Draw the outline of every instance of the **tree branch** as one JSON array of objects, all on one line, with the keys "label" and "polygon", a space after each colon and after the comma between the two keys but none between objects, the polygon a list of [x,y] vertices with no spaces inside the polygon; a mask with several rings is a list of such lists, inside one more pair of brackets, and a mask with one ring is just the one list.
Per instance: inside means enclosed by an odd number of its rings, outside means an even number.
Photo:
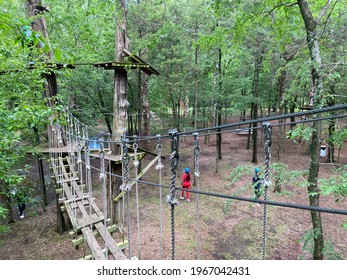
[{"label": "tree branch", "polygon": [[335,0],[337,1],[333,4],[331,11],[330,11],[324,24],[324,27],[321,35],[320,38],[322,38],[325,32],[328,20],[330,19],[331,14],[334,9],[336,5],[339,0]]},{"label": "tree branch", "polygon": [[284,7],[290,7],[298,4],[297,3],[297,2],[293,3],[289,3],[289,4],[284,3],[277,5],[271,9],[268,13],[269,14],[270,14],[276,9],[280,7],[286,6]]},{"label": "tree branch", "polygon": [[326,4],[323,8],[316,21],[317,23],[318,24],[326,13],[330,6],[332,2],[332,0],[328,0]]}]

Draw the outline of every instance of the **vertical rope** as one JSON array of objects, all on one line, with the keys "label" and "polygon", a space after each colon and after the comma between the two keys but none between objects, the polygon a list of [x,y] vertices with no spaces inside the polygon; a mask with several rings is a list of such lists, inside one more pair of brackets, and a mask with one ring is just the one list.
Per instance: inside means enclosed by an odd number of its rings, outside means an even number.
[{"label": "vertical rope", "polygon": [[176,187],[177,169],[179,162],[179,154],[177,129],[172,129],[169,131],[169,135],[171,139],[171,152],[170,159],[171,169],[170,186],[169,195],[166,196],[166,201],[171,207],[171,259],[175,261],[175,219],[174,214],[175,206],[178,205],[178,201],[176,198]]},{"label": "vertical rope", "polygon": [[77,125],[78,130],[77,131],[77,166],[80,179],[80,183],[83,184],[82,166],[82,160],[81,153],[82,149],[81,140],[80,125],[79,121]]},{"label": "vertical rope", "polygon": [[162,170],[164,166],[163,165],[161,161],[162,146],[160,140],[160,134],[157,135],[158,139],[158,142],[156,147],[158,158],[158,160],[156,168],[159,172],[159,183],[160,187],[159,192],[160,192],[159,196],[160,200],[160,259],[163,259],[163,217],[162,198]]},{"label": "vertical rope", "polygon": [[[91,173],[90,156],[89,141],[88,130],[85,136],[86,139],[85,140],[86,145],[85,150],[85,157],[86,163],[85,161],[86,180],[86,187],[89,198],[89,225],[91,231],[93,226],[92,223],[92,207],[91,203],[92,199],[92,184]],[[84,255],[85,257],[87,244],[86,245],[86,240],[84,237]]]},{"label": "vertical rope", "polygon": [[[106,233],[107,229],[106,225],[107,221],[107,210],[106,187],[106,182],[107,176],[105,172],[105,162],[104,157],[105,159],[104,143],[104,139],[102,136],[100,139],[100,149],[99,153],[100,161],[100,177],[99,177],[102,183],[103,204],[104,226],[105,232],[105,237],[107,236]],[[108,259],[108,249],[107,238],[105,238],[105,259]]]},{"label": "vertical rope", "polygon": [[196,203],[196,256],[197,260],[200,260],[200,211],[199,207],[200,207],[199,199],[200,195],[199,196],[200,186],[200,180],[199,162],[200,148],[198,140],[198,133],[193,133],[194,137],[194,165],[195,187],[197,192]]},{"label": "vertical rope", "polygon": [[111,157],[112,153],[111,144],[111,135],[112,134],[108,133],[108,137],[107,141],[108,145],[108,152],[106,153],[108,156],[108,161],[109,179],[109,187],[108,191],[109,195],[109,217],[112,222],[113,220],[113,216],[112,199],[112,164]]},{"label": "vertical rope", "polygon": [[[272,141],[271,137],[272,137],[271,125],[269,122],[265,122],[264,124],[263,122],[263,128],[264,150],[264,163],[265,167],[264,178],[264,199],[266,202],[267,198],[267,190],[271,183],[269,179],[269,168],[271,153],[271,145]],[[262,231],[263,229],[262,242],[262,260],[266,260],[266,243],[267,239],[266,235],[267,225],[267,204],[263,204],[263,226]]]},{"label": "vertical rope", "polygon": [[[140,220],[139,203],[138,184],[138,180],[136,180],[135,184],[136,196],[136,203],[137,217],[137,221],[138,247],[138,258],[140,259],[141,254],[141,250],[140,241],[141,241],[140,234]],[[137,151],[138,150],[137,137],[138,136],[134,135],[134,145],[133,143],[134,156],[135,158],[133,163],[135,167],[135,175],[137,179],[138,174],[138,169],[139,163]]]},{"label": "vertical rope", "polygon": [[125,199],[126,203],[126,220],[127,224],[128,244],[128,259],[131,259],[131,244],[130,223],[130,209],[129,204],[130,188],[131,188],[128,182],[129,182],[129,163],[130,159],[129,156],[128,147],[127,145],[129,141],[128,139],[123,139],[123,150],[124,148],[123,156],[124,176],[123,174],[124,180],[124,182],[120,187],[126,197]]}]

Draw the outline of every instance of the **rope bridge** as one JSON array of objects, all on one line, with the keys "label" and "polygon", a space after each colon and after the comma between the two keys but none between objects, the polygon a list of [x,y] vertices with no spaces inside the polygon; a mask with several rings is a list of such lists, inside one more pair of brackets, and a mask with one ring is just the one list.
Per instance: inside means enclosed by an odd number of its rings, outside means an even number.
[{"label": "rope bridge", "polygon": [[[56,182],[58,185],[58,192],[61,192],[62,196],[59,200],[59,203],[63,205],[61,209],[66,211],[73,228],[77,234],[81,230],[84,239],[90,249],[92,258],[98,260],[104,259],[108,256],[105,255],[106,250],[101,248],[101,246],[95,236],[101,236],[111,256],[116,260],[122,260],[126,259],[120,247],[114,240],[109,231],[110,229],[105,230],[107,225],[104,223],[105,217],[94,201],[90,193],[85,193],[83,189],[85,185],[81,184],[73,165],[70,157],[66,156],[66,157],[51,158],[50,162],[52,167]],[[79,243],[75,241],[74,245],[77,246]]]},{"label": "rope bridge", "polygon": [[[50,160],[57,186],[57,192],[60,196],[58,202],[71,223],[75,237],[73,243],[75,247],[84,243],[89,247],[91,254],[83,258],[88,259],[107,259],[111,257],[117,260],[140,258],[140,223],[138,203],[138,183],[158,186],[160,190],[160,258],[163,259],[163,231],[162,190],[167,187],[168,193],[165,199],[171,210],[171,259],[175,259],[175,208],[178,204],[175,192],[183,189],[176,187],[177,169],[180,161],[179,146],[179,136],[191,134],[194,138],[194,177],[195,187],[189,191],[197,194],[196,205],[196,258],[200,260],[200,224],[199,195],[205,195],[261,203],[263,207],[263,222],[262,259],[266,259],[267,204],[278,206],[347,215],[347,211],[273,202],[267,199],[267,193],[265,192],[264,200],[259,200],[208,193],[200,191],[200,181],[199,160],[200,148],[198,140],[199,132],[205,132],[206,128],[190,132],[180,133],[175,129],[170,129],[168,135],[159,135],[140,138],[136,136],[130,137],[118,136],[119,141],[112,140],[111,135],[104,134],[96,141],[98,145],[90,145],[92,141],[89,137],[90,129],[66,111],[65,118],[65,126],[51,123],[49,135],[49,146]],[[264,139],[265,191],[271,185],[269,173],[269,168],[271,153],[271,124],[265,121],[283,118],[277,116],[256,120],[264,122],[262,126]],[[137,257],[132,257],[129,197],[131,189],[135,186],[136,190],[136,207],[138,247]],[[91,158],[98,159],[100,166],[99,170],[102,192],[103,212],[99,209],[94,200],[91,173],[92,167],[90,162]],[[156,152],[154,159],[138,174],[139,161],[146,155],[142,152],[138,152],[138,141],[145,141],[151,139],[157,139]],[[162,138],[170,138],[171,143],[170,168],[170,186],[162,185]],[[156,163],[159,180],[159,184],[141,181],[141,177]],[[109,225],[109,222],[115,219],[111,205],[117,204],[119,212],[123,216],[118,218],[122,225]],[[123,234],[122,242],[116,243],[111,233],[119,229]],[[112,155],[111,144],[120,145],[120,155]],[[111,167],[111,161],[121,167],[121,172],[117,174],[113,173]],[[226,125],[222,127],[224,129],[251,123],[255,120],[246,122]],[[112,190],[114,187],[113,182],[115,178],[119,180],[119,192],[115,194]],[[333,107],[330,111],[346,109],[346,104]],[[129,170],[131,162],[134,166],[135,176],[131,177]],[[328,108],[314,110],[322,112],[327,112]],[[347,115],[337,115],[332,118],[343,118]],[[322,119],[317,118],[305,121],[317,121]],[[126,249],[128,253],[127,257],[123,252]],[[238,132],[237,128],[231,132]],[[303,114],[295,113],[295,116]],[[328,115],[325,119],[331,119]],[[83,236],[77,236],[80,232]]]}]

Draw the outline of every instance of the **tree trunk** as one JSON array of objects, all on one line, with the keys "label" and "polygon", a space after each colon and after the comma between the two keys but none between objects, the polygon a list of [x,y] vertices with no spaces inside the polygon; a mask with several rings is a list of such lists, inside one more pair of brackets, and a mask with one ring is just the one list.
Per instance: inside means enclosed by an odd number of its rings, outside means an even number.
[{"label": "tree trunk", "polygon": [[[144,135],[146,136],[150,136],[150,113],[149,100],[148,81],[148,77],[146,74],[145,77],[143,92],[143,106],[144,116],[143,114],[144,120]],[[146,141],[144,142],[146,150],[148,147],[148,141]]]},{"label": "tree trunk", "polygon": [[[284,105],[283,98],[284,100],[285,86],[286,76],[287,72],[284,68],[281,70],[281,74],[279,78],[279,98],[280,102],[279,111],[279,115],[282,115],[284,112]],[[282,123],[283,125],[284,120],[280,118],[279,122],[280,126],[279,127],[278,130],[279,132],[277,144],[277,148],[276,155],[277,161],[281,161],[281,153],[283,152],[284,132],[284,126],[281,126]]]},{"label": "tree trunk", "polygon": [[[293,101],[290,105],[290,112],[291,114],[295,112],[296,103],[297,99],[297,95],[296,94]],[[295,123],[295,117],[291,116],[290,121],[291,123],[290,128],[291,130],[295,128],[296,124]]]},{"label": "tree trunk", "polygon": [[99,98],[100,103],[102,112],[106,126],[107,126],[108,132],[109,133],[112,135],[112,126],[110,116],[105,110],[106,106],[103,98],[102,93],[99,89],[97,92],[97,94]]},{"label": "tree trunk", "polygon": [[[332,138],[335,132],[336,126],[336,119],[331,119],[330,121],[329,119],[328,136],[328,145],[327,162],[332,163],[334,163],[335,159],[334,155],[335,151],[335,148]],[[329,86],[330,88],[330,95],[331,95],[328,102],[328,106],[334,106],[335,104],[335,96],[334,98],[335,90],[335,84],[333,84]],[[335,114],[333,113],[335,112],[331,112],[331,115]]]},{"label": "tree trunk", "polygon": [[142,95],[142,74],[141,70],[138,70],[138,79],[137,83],[138,93],[138,98],[137,103],[138,101],[137,122],[137,135],[142,135],[142,121],[143,115],[142,108],[144,108],[143,100]]},{"label": "tree trunk", "polygon": [[[253,118],[255,121],[258,117],[258,103],[257,99],[259,95],[259,80],[260,68],[263,58],[263,54],[264,50],[260,50],[262,51],[257,55],[255,62],[255,67],[253,85],[253,94],[255,101],[253,105]],[[258,143],[257,138],[257,131],[259,131],[255,128],[259,125],[255,122],[253,125],[252,136],[253,144],[252,163],[257,163],[257,147]]]},{"label": "tree trunk", "polygon": [[197,128],[198,110],[198,75],[197,71],[198,63],[198,54],[199,48],[200,47],[196,46],[195,51],[195,73],[194,90],[194,127],[195,131]]},{"label": "tree trunk", "polygon": [[[122,135],[127,135],[127,128],[128,118],[127,111],[129,104],[127,97],[127,87],[128,81],[126,69],[116,69],[114,77],[114,88],[113,111],[113,119],[112,130],[113,132],[112,141],[120,141]],[[125,49],[129,50],[129,41],[126,34],[126,9],[125,0],[118,0],[119,7],[116,12],[116,46],[115,57],[117,62],[124,62],[124,55],[123,50]],[[110,204],[109,208],[114,208],[114,214],[113,221],[116,225],[121,226],[122,222],[121,208],[119,203],[113,207]],[[114,175],[112,178],[112,187],[111,194],[108,195],[113,198],[119,194],[121,182]],[[122,175],[120,166],[112,162],[111,169],[113,174]],[[111,148],[114,155],[120,155],[120,147],[116,144],[112,143]]]},{"label": "tree trunk", "polygon": [[[222,95],[222,72],[221,68],[222,56],[222,52],[220,48],[218,50],[218,66],[217,70],[218,80],[218,96],[217,115],[217,126],[220,126],[222,122],[222,105],[221,107],[222,101],[221,99]],[[222,148],[221,150],[222,138],[221,129],[217,129],[216,141],[217,161],[222,159]]]},{"label": "tree trunk", "polygon": [[[317,24],[310,10],[307,0],[299,0],[297,1],[305,25],[308,45],[312,66],[313,96],[313,107],[318,108],[322,106],[323,84],[321,69],[322,64],[321,60],[318,36],[317,35]],[[313,130],[312,134],[310,150],[310,163],[308,179],[308,186],[309,202],[311,206],[319,206],[319,188],[317,183],[319,171],[320,136],[321,136],[321,121],[315,121],[312,126]],[[320,212],[311,211],[311,217],[313,226],[314,238],[314,247],[313,258],[316,259],[322,260],[324,256],[324,240],[321,216]],[[328,1],[327,6],[328,4],[332,1]]]}]

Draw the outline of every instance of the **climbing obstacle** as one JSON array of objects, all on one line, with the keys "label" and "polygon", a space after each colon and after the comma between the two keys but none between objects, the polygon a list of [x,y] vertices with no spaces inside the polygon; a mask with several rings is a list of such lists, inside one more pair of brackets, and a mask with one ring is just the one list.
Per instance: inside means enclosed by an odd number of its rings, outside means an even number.
[{"label": "climbing obstacle", "polygon": [[[94,201],[93,197],[89,193],[83,192],[84,185],[80,184],[80,180],[71,161],[70,157],[66,156],[66,157],[51,158],[51,164],[57,185],[57,188],[61,190],[63,196],[58,200],[61,205],[60,209],[67,212],[68,217],[73,229],[76,234],[82,233],[83,237],[78,238],[81,242],[85,241],[91,251],[91,255],[88,258],[99,260],[107,258],[110,256],[116,260],[125,260],[126,258],[118,244],[114,240],[105,223],[105,217]],[[107,244],[107,250],[102,248],[97,239],[96,236],[101,236],[104,244]]]}]

